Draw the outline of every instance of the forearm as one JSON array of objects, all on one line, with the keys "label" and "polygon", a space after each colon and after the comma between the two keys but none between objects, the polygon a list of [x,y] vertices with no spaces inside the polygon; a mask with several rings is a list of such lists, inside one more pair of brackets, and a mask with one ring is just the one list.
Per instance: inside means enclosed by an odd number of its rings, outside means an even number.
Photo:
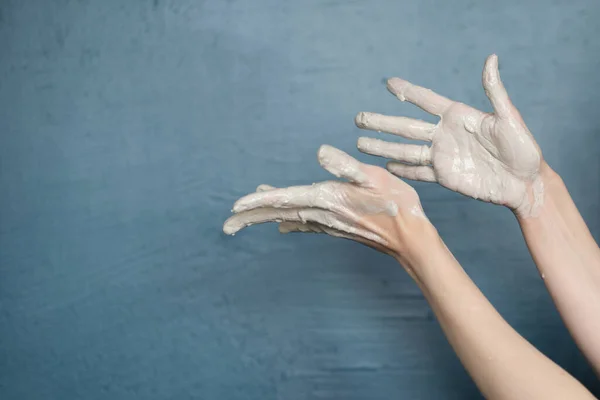
[{"label": "forearm", "polygon": [[564,183],[546,164],[542,170],[544,185],[544,201],[536,216],[527,218],[518,217],[521,228],[530,251],[541,275],[564,321],[579,347],[599,374],[600,370],[600,250],[572,200]]},{"label": "forearm", "polygon": [[538,399],[576,399],[593,397],[583,386],[524,339],[502,318],[470,279],[440,239],[436,236],[427,240],[427,251],[420,251],[417,257],[398,259],[404,266],[408,268],[430,304],[449,341],[463,364],[485,397],[492,399],[514,399],[519,398]]}]

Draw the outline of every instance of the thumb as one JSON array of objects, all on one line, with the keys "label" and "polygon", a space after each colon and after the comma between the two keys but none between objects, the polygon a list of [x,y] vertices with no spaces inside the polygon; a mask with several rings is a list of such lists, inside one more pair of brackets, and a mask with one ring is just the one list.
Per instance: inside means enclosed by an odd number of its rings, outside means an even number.
[{"label": "thumb", "polygon": [[348,180],[362,186],[370,186],[370,180],[363,170],[363,164],[346,153],[338,149],[328,145],[322,145],[318,152],[318,161],[322,167],[334,175]]},{"label": "thumb", "polygon": [[501,118],[507,118],[511,116],[514,107],[501,80],[498,68],[498,56],[492,53],[486,60],[483,72],[482,81],[485,92],[497,116]]}]

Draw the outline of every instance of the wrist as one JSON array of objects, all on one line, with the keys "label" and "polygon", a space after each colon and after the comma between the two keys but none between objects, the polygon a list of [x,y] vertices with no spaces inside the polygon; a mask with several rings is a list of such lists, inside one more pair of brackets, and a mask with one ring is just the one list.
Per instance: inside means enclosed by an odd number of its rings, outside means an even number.
[{"label": "wrist", "polygon": [[392,255],[407,271],[415,280],[420,281],[419,277],[423,269],[427,264],[432,253],[446,248],[437,230],[427,218],[420,218],[410,221],[403,220],[398,222],[398,241],[392,245]]},{"label": "wrist", "polygon": [[560,175],[553,170],[544,160],[540,167],[539,176],[543,183],[545,189],[552,189],[559,185],[563,186],[564,184]]},{"label": "wrist", "polygon": [[519,222],[532,218],[539,217],[544,209],[551,203],[553,194],[556,192],[557,188],[564,187],[562,180],[558,174],[544,161],[541,162],[538,174],[534,181],[530,182],[527,186],[525,195],[523,199],[523,204],[517,208],[512,210]]}]

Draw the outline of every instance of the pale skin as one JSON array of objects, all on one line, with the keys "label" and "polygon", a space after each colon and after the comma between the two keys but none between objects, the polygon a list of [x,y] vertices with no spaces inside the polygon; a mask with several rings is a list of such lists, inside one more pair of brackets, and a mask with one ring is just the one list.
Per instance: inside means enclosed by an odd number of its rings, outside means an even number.
[{"label": "pale skin", "polygon": [[232,234],[254,223],[279,222],[281,232],[317,232],[350,239],[368,245],[393,257],[402,265],[422,290],[453,348],[485,397],[492,399],[590,399],[594,398],[579,382],[541,353],[508,325],[470,279],[445,245],[423,212],[418,195],[414,189],[382,168],[361,163],[341,151],[329,146],[322,146],[318,154],[319,163],[326,169],[347,182],[330,181],[312,185],[277,189],[262,184],[257,191],[238,200],[233,207],[234,215],[225,222],[223,229],[225,233]]},{"label": "pale skin", "polygon": [[393,159],[386,167],[393,173],[404,178],[438,183],[454,191],[485,201],[507,206],[521,215],[530,215],[535,212],[536,201],[542,188],[539,181],[539,172],[542,160],[541,151],[517,110],[510,101],[499,76],[497,56],[490,56],[486,62],[483,75],[483,85],[494,109],[494,113],[482,112],[462,103],[453,101],[431,91],[398,78],[388,80],[388,89],[402,101],[408,101],[441,118],[437,125],[414,119],[362,112],[357,115],[355,122],[361,128],[386,132],[412,139],[430,142],[432,146],[392,143],[366,137],[359,138],[358,149],[366,153]]},{"label": "pale skin", "polygon": [[359,138],[358,149],[369,154],[394,159],[387,166],[388,170],[400,177],[416,180],[435,182],[464,195],[506,206],[515,213],[535,263],[565,323],[576,342],[597,373],[600,374],[600,250],[572,200],[562,180],[544,161],[540,149],[510,99],[500,78],[497,57],[493,54],[486,61],[483,73],[483,87],[494,109],[494,113],[485,113],[398,78],[388,80],[388,89],[401,100],[406,100],[439,117],[437,125],[407,118],[359,112],[355,120],[360,128],[386,132],[412,139],[430,142],[431,146],[419,146],[386,142],[369,138]]}]

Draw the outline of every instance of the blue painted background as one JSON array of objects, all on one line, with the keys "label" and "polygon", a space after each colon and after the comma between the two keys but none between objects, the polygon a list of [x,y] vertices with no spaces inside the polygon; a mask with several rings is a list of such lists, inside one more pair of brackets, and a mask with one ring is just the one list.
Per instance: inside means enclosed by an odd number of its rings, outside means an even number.
[{"label": "blue painted background", "polygon": [[[385,91],[384,78],[397,75],[488,111],[489,107],[479,82],[483,61],[492,51],[499,54],[505,85],[540,144],[548,161],[563,177],[596,238],[600,237],[600,39],[600,4],[596,0],[308,1],[128,0],[0,0],[0,399],[376,399],[477,399],[478,392],[456,358],[416,286],[393,260],[357,244],[322,236],[278,234],[275,226],[257,226],[230,238],[220,232],[233,202],[262,183],[285,186],[330,178],[316,163],[316,149],[326,142],[358,156],[354,143],[361,132],[352,124],[355,113],[364,110],[429,119],[410,104],[401,104]],[[417,184],[426,211],[460,262],[499,310],[520,333],[600,396],[600,385],[563,326],[532,263],[511,212],[456,195],[436,185]],[[383,164],[382,160],[361,156],[361,160]]]}]

